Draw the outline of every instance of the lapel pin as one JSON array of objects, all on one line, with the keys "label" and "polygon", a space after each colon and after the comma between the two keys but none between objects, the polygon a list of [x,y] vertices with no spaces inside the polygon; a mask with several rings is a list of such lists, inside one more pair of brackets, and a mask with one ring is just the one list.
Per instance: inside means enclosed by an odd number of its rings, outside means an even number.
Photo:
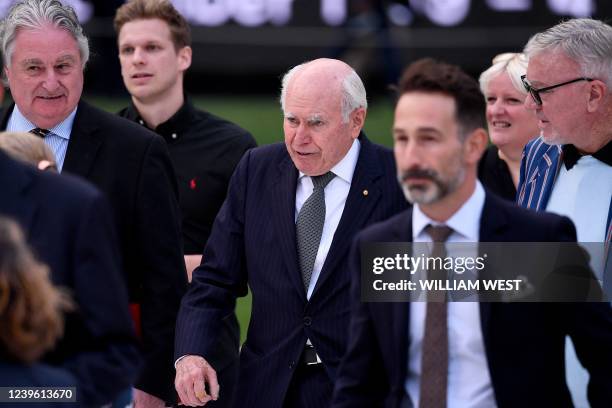
[{"label": "lapel pin", "polygon": [[362,194],[367,197],[369,193],[367,189],[363,190]]}]

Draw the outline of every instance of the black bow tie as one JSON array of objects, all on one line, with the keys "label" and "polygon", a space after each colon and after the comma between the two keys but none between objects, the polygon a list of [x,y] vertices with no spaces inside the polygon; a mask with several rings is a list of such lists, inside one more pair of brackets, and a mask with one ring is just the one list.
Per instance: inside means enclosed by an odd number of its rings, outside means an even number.
[{"label": "black bow tie", "polygon": [[[574,166],[583,155],[579,152],[575,146],[570,144],[562,145],[562,156],[563,162],[565,166],[568,171]],[[607,144],[596,152],[592,154],[593,157],[606,164],[612,166],[612,142],[608,142]]]}]

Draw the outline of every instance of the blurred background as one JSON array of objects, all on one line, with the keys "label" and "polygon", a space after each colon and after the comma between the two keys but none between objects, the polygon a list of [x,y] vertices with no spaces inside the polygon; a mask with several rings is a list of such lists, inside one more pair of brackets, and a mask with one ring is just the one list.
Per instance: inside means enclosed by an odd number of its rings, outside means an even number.
[{"label": "blurred background", "polygon": [[[567,18],[588,16],[608,21],[612,15],[612,0],[172,0],[173,4],[191,22],[193,41],[193,64],[186,77],[186,88],[197,106],[235,122],[251,132],[260,145],[282,140],[282,120],[277,100],[281,75],[291,67],[306,60],[322,57],[340,58],[355,68],[365,83],[370,103],[365,129],[371,139],[385,145],[391,145],[390,131],[394,98],[389,86],[397,81],[403,67],[419,58],[429,56],[460,65],[475,78],[490,65],[492,57],[501,52],[520,51],[530,36]],[[117,55],[116,38],[112,23],[115,10],[124,0],[62,0],[75,8],[91,42],[92,56],[86,70],[85,99],[108,111],[116,112],[127,104],[128,96],[123,86]],[[248,297],[239,301],[237,310],[244,334],[250,312]],[[0,0],[0,14],[4,15],[13,0]],[[3,103],[10,103],[10,94]]]},{"label": "blurred background", "polygon": [[[364,80],[371,105],[366,126],[367,135],[382,143],[389,145],[393,98],[389,85],[395,83],[403,67],[415,59],[430,56],[458,64],[475,77],[490,64],[492,57],[501,52],[520,50],[531,35],[566,18],[588,16],[605,20],[612,18],[612,0],[172,0],[173,4],[192,24],[194,59],[186,79],[186,90],[195,97],[198,106],[236,122],[252,132],[260,144],[282,140],[281,119],[277,102],[280,76],[289,68],[303,61],[319,57],[340,58],[353,66]],[[75,8],[91,41],[92,57],[86,71],[85,91],[87,99],[110,111],[116,111],[125,105],[127,98],[121,79],[112,20],[116,9],[124,0],[62,0]],[[0,0],[0,14],[4,14],[14,0]]]}]

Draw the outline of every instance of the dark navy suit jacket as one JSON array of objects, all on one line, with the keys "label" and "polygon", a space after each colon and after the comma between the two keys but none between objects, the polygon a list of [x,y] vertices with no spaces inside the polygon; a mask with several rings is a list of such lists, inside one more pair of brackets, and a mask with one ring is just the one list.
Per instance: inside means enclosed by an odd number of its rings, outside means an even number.
[{"label": "dark navy suit jacket", "polygon": [[28,241],[37,256],[50,267],[52,282],[68,288],[78,307],[76,312],[68,314],[64,337],[44,359],[48,363],[66,368],[78,379],[78,400],[86,405],[107,403],[119,392],[129,386],[135,379],[140,360],[128,307],[127,291],[122,277],[120,258],[111,216],[106,200],[100,192],[88,184],[75,178],[42,172],[8,158],[4,153],[0,152],[0,214],[15,219],[24,230]]},{"label": "dark navy suit jacket", "polygon": [[[565,380],[564,352],[566,335],[571,336],[576,347],[579,359],[591,374],[588,394],[593,408],[609,406],[612,396],[612,312],[608,303],[490,303],[480,302],[480,317],[485,350],[493,389],[498,407],[572,407],[571,399]],[[351,293],[355,308],[351,321],[349,345],[342,363],[335,388],[333,407],[399,407],[406,395],[404,386],[408,364],[410,303],[360,303],[359,267],[360,245],[365,242],[412,242],[412,212],[408,210],[361,232],[355,241],[351,255],[351,268],[354,280]],[[575,229],[568,218],[545,213],[539,214],[519,208],[491,194],[487,194],[480,224],[480,242],[537,242],[576,241]]]},{"label": "dark navy suit jacket", "polygon": [[[144,368],[136,382],[136,387],[166,400],[173,400],[175,396],[174,385],[173,349],[174,329],[180,300],[186,289],[187,281],[181,242],[180,213],[178,205],[176,180],[165,143],[161,137],[135,123],[103,111],[81,101],[78,106],[71,132],[62,174],[75,174],[88,180],[101,190],[109,201],[117,234],[130,301],[140,304],[141,314],[143,349],[145,356]],[[1,125],[4,129],[12,111],[12,106],[4,112]]]},{"label": "dark navy suit jacket", "polygon": [[252,293],[252,313],[246,341],[241,350],[239,383],[237,391],[237,406],[281,407],[307,338],[311,340],[321,358],[331,381],[335,380],[337,367],[345,350],[349,317],[349,278],[347,262],[350,243],[357,231],[370,224],[387,218],[405,208],[407,204],[396,180],[393,156],[389,150],[373,144],[361,135],[361,149],[346,204],[322,270],[311,298],[307,299],[298,265],[295,232],[295,198],[298,173],[283,143],[252,149],[244,155],[231,180],[228,196],[216,220],[203,257],[204,262],[194,273],[191,287],[183,300],[177,324],[176,357],[192,354],[208,357],[214,348],[221,321],[233,312],[236,297],[245,295],[249,286]]}]

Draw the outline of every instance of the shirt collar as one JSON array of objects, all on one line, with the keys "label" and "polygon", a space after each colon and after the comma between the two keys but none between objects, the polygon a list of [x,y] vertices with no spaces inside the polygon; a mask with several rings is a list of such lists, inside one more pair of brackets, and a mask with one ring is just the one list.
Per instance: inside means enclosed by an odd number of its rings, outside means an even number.
[{"label": "shirt collar", "polygon": [[[339,178],[345,181],[350,184],[353,176],[358,159],[360,150],[360,143],[358,139],[355,139],[352,144],[351,147],[343,159],[332,168],[329,170],[332,172]],[[298,179],[305,177],[306,175],[300,171]]]},{"label": "shirt collar", "polygon": [[470,242],[479,242],[480,221],[485,199],[485,192],[480,182],[476,180],[476,186],[474,191],[468,200],[444,223],[440,223],[431,219],[421,211],[419,204],[414,204],[413,209],[412,225],[413,227],[413,240],[424,232],[425,227],[430,224],[435,225],[445,225],[452,228],[454,232],[459,234]]},{"label": "shirt collar", "polygon": [[[15,105],[7,126],[7,131],[19,131],[28,132],[33,129],[38,127],[27,119],[20,111],[17,105]],[[48,129],[50,132],[64,139],[69,140],[71,131],[78,107],[76,107],[64,120],[53,127]]]},{"label": "shirt collar", "polygon": [[[578,161],[582,156],[579,152],[574,145],[568,144],[562,146],[563,155],[562,156],[564,164],[567,170],[570,170]],[[596,152],[592,154],[593,157],[608,165],[612,166],[612,140]]]},{"label": "shirt collar", "polygon": [[[169,143],[178,139],[184,136],[190,125],[192,117],[194,116],[195,108],[190,99],[185,94],[184,98],[184,102],[180,109],[166,121],[158,125],[155,129],[150,129],[160,135]],[[138,111],[131,101],[127,109],[126,117],[131,120],[139,123],[148,128],[148,127]]]}]

